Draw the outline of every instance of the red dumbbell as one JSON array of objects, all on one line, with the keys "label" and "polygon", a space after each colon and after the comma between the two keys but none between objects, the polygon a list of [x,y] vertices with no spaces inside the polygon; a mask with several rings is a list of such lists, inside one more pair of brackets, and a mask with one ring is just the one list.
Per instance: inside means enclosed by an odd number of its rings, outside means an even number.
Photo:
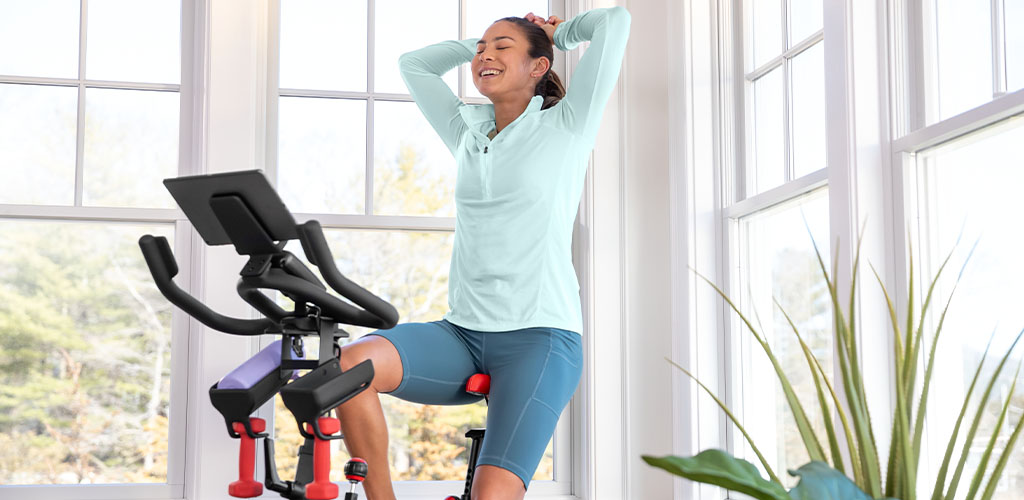
[{"label": "red dumbbell", "polygon": [[[306,486],[306,497],[310,500],[328,500],[336,498],[339,492],[338,485],[330,481],[330,442],[316,438],[314,442],[314,481]],[[319,417],[317,421],[322,434],[329,436],[340,431],[340,422],[337,418],[325,417]],[[312,434],[313,430],[311,425],[306,424],[307,432]]]},{"label": "red dumbbell", "polygon": [[[240,422],[233,422],[232,429],[240,435],[239,466],[239,479],[229,485],[228,491],[230,496],[241,498],[250,498],[260,496],[263,490],[263,484],[254,480],[255,462],[255,440],[247,434],[244,424]],[[253,432],[258,434],[266,429],[265,420],[258,418],[250,418],[249,422]]]}]

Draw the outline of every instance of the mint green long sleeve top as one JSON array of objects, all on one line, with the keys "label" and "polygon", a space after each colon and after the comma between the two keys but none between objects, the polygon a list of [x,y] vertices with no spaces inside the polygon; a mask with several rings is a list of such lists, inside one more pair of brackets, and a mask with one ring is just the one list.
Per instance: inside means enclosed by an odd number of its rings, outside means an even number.
[{"label": "mint green long sleeve top", "polygon": [[492,138],[488,135],[495,127],[494,104],[472,105],[462,102],[442,79],[443,74],[475,58],[478,38],[443,41],[400,55],[400,73],[414,101],[456,159],[456,223],[450,268],[447,321],[477,331],[505,331],[533,327],[551,327],[582,333],[582,316],[579,289],[571,254],[572,232],[589,160],[604,109],[617,80],[628,38],[631,16],[625,8],[619,6],[589,10],[559,24],[552,35],[556,48],[568,52],[584,41],[591,41],[568,84],[565,98],[543,110],[543,96],[533,96],[524,112]]}]

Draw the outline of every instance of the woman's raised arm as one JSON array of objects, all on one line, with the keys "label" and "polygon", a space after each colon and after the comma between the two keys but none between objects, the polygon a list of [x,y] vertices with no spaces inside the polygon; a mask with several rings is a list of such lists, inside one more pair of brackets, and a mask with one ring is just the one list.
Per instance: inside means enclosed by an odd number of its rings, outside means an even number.
[{"label": "woman's raised arm", "polygon": [[569,127],[578,134],[593,140],[599,127],[604,108],[617,81],[629,34],[631,15],[624,7],[617,6],[608,8],[596,8],[582,13],[557,25],[553,35],[553,41],[556,47],[564,51],[571,50],[587,39],[591,42],[573,73],[562,105],[568,108],[565,114]]},{"label": "woman's raised arm", "polygon": [[475,55],[475,48],[479,37],[460,40],[447,40],[402,54],[399,58],[400,74],[417,105],[454,156],[458,140],[465,128],[465,123],[458,110],[463,103],[442,79],[442,75],[466,62],[470,62]]}]

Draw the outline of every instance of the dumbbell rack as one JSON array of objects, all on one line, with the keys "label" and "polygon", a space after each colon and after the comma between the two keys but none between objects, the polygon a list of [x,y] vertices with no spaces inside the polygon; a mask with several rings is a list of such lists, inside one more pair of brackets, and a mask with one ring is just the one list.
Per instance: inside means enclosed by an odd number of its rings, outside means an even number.
[{"label": "dumbbell rack", "polygon": [[[209,390],[211,403],[223,415],[230,436],[239,440],[239,479],[229,485],[228,492],[233,497],[250,498],[262,495],[263,486],[291,500],[329,500],[339,497],[338,485],[330,481],[330,440],[342,439],[339,419],[321,415],[364,390],[373,376],[372,365],[366,361],[342,374],[337,358],[331,355],[326,362],[290,359],[287,351],[302,352],[302,334],[311,334],[286,327],[283,331],[268,331],[269,334],[283,334],[280,369],[271,372],[249,389],[219,389],[215,383]],[[279,392],[287,408],[293,413],[305,442],[299,449],[299,459],[294,480],[282,481],[277,472],[274,441],[265,431],[265,420],[249,416]],[[358,500],[354,487],[366,477],[367,463],[359,458],[354,458],[345,465],[345,474],[350,483],[350,491],[345,494],[344,500]],[[263,485],[254,479],[255,463],[255,442],[263,438],[265,480]],[[336,346],[337,340],[348,336],[347,332],[326,324],[321,330],[321,345]],[[295,370],[311,367],[310,372],[290,383]],[[339,387],[338,381],[351,381]]]}]

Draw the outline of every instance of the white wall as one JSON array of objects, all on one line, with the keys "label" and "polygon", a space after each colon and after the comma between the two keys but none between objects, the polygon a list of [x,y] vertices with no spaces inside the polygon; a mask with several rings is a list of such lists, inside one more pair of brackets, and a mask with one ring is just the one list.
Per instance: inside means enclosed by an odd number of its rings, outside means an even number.
[{"label": "white wall", "polygon": [[624,2],[632,17],[630,37],[623,69],[625,148],[624,163],[625,179],[625,209],[623,213],[625,246],[626,335],[628,344],[627,372],[629,499],[672,499],[673,476],[662,470],[651,467],[640,459],[641,454],[663,455],[672,453],[672,366],[663,358],[672,352],[670,316],[671,309],[669,199],[669,144],[668,69],[674,62],[669,59],[668,24],[665,19],[668,0]]}]

